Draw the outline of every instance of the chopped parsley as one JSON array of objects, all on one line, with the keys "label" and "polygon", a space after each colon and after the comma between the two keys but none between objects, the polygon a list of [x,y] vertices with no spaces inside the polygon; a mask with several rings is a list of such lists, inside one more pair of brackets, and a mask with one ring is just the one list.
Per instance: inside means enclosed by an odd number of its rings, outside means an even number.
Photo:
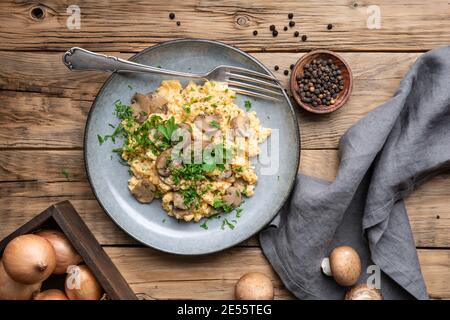
[{"label": "chopped parsley", "polygon": [[68,180],[69,180],[69,172],[65,169],[64,168],[61,172],[62,175]]},{"label": "chopped parsley", "polygon": [[236,217],[239,218],[242,216],[243,209],[239,207],[237,208],[236,209]]},{"label": "chopped parsley", "polygon": [[235,225],[231,223],[228,219],[224,218],[222,222],[222,224],[221,229],[224,230],[226,225],[227,226],[232,230],[235,228]]},{"label": "chopped parsley", "polygon": [[176,125],[175,123],[175,119],[173,116],[163,124],[158,125],[157,130],[163,135],[167,142],[171,142],[172,135],[174,132],[178,127],[177,123]]},{"label": "chopped parsley", "polygon": [[199,226],[202,228],[206,230],[208,230],[208,225],[207,224],[208,220],[206,220]]},{"label": "chopped parsley", "polygon": [[210,125],[218,129],[220,129],[220,124],[215,120],[213,120],[209,122]]},{"label": "chopped parsley", "polygon": [[245,103],[245,108],[247,112],[249,112],[252,106],[251,102],[248,100],[246,100]]}]

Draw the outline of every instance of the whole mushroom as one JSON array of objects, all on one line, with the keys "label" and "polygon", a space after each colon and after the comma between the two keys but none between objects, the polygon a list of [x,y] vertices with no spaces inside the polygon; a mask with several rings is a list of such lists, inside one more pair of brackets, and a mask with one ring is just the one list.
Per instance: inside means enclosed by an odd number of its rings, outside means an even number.
[{"label": "whole mushroom", "polygon": [[328,276],[332,276],[336,282],[340,285],[345,286],[351,286],[355,284],[359,278],[361,273],[361,262],[360,258],[358,254],[352,247],[346,246],[339,246],[334,249],[331,253],[329,258],[323,258],[321,265],[323,273]]},{"label": "whole mushroom", "polygon": [[263,273],[255,272],[251,272],[244,275],[240,278],[236,284],[235,289],[235,296],[237,300],[273,300],[274,296],[274,290],[272,282],[270,278]]},{"label": "whole mushroom", "polygon": [[347,292],[345,296],[345,300],[382,300],[384,299],[379,289],[374,288],[370,287],[366,284],[360,284],[355,286]]}]

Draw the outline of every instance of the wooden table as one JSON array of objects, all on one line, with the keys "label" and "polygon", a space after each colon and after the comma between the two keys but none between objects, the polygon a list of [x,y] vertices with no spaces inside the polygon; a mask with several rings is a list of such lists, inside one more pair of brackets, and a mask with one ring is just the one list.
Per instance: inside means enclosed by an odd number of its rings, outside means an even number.
[{"label": "wooden table", "polygon": [[[218,39],[249,52],[272,69],[277,64],[281,69],[275,73],[287,86],[287,77],[282,73],[305,52],[315,48],[325,48],[341,52],[352,68],[355,80],[353,94],[345,107],[330,115],[320,117],[299,111],[298,115],[301,126],[302,150],[300,170],[305,173],[328,179],[334,179],[339,162],[337,150],[339,137],[354,123],[374,108],[391,97],[408,68],[424,52],[450,43],[450,11],[447,1],[352,0],[270,1],[179,1],[85,0],[69,1],[59,0],[21,1],[3,0],[0,6],[0,239],[53,203],[66,199],[70,200],[136,292],[155,299],[190,299],[233,298],[233,285],[239,277],[248,271],[262,271],[274,278],[277,299],[293,298],[283,287],[261,252],[256,236],[222,253],[201,257],[180,257],[159,252],[136,243],[116,226],[104,213],[95,199],[87,180],[83,162],[83,132],[87,114],[95,95],[108,75],[99,73],[69,73],[61,62],[62,53],[74,45],[127,58],[136,52],[162,41],[187,37]],[[407,207],[425,280],[431,297],[437,299],[450,299],[450,175],[443,175],[420,187],[407,200]],[[75,3],[81,8],[81,29],[68,29],[66,23],[68,17],[67,6]],[[367,29],[368,7],[375,3],[381,10],[381,29]],[[294,13],[295,27],[284,32],[289,11]],[[271,24],[278,26],[279,34],[275,39],[268,30]],[[169,19],[169,12],[177,14],[174,20]],[[294,31],[300,31],[300,37],[293,36]],[[308,38],[304,43],[300,38],[305,34]]]}]

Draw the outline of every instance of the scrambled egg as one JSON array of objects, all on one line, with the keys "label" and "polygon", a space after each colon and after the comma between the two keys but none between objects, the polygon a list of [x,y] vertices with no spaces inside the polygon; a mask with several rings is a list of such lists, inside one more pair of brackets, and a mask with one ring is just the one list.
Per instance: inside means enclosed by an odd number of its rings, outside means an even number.
[{"label": "scrambled egg", "polygon": [[[255,111],[248,112],[234,104],[235,92],[227,88],[227,83],[207,82],[201,85],[191,82],[183,89],[179,81],[162,81],[160,88],[146,95],[136,93],[129,108],[121,110],[120,116],[125,133],[126,140],[121,151],[122,158],[129,163],[132,175],[128,183],[129,189],[140,203],[149,203],[155,198],[162,198],[162,206],[170,216],[187,221],[198,221],[222,211],[229,212],[241,205],[243,196],[249,197],[253,195],[258,178],[255,169],[249,159],[260,154],[259,146],[271,133],[271,129],[262,127]],[[246,110],[251,111],[251,102],[246,102]]]}]

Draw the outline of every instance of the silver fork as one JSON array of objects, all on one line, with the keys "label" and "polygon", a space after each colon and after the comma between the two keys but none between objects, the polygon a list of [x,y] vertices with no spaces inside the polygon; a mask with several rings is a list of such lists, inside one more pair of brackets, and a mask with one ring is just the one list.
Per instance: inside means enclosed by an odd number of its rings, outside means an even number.
[{"label": "silver fork", "polygon": [[203,74],[187,73],[158,68],[127,61],[114,56],[110,56],[96,53],[77,47],[73,47],[64,54],[63,59],[64,64],[71,70],[95,70],[121,73],[130,72],[153,73],[214,81],[228,83],[230,89],[238,93],[251,96],[272,100],[279,100],[280,97],[284,97],[281,87],[277,79],[271,76],[248,69],[238,67],[222,65],[214,68],[208,72]]}]

